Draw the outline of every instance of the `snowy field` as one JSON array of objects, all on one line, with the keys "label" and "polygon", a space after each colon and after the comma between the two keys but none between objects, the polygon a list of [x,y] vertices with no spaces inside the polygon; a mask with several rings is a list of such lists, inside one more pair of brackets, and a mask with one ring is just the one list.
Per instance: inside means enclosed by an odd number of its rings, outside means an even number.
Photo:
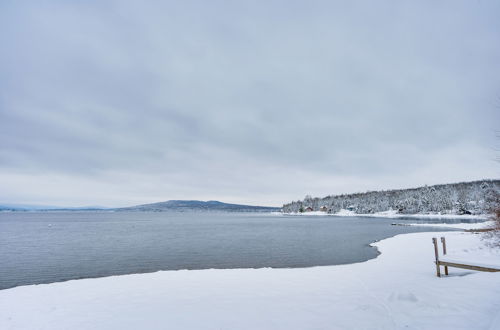
[{"label": "snowy field", "polygon": [[446,236],[450,257],[500,265],[500,251],[488,249],[477,234],[461,232],[440,233],[418,233],[401,235],[375,243],[382,254],[377,258],[359,264],[293,269],[252,269],[171,271],[71,281],[60,283],[19,287],[0,291],[0,329],[288,329],[500,329],[500,273],[482,273],[450,268],[450,277],[436,278],[432,237]]}]

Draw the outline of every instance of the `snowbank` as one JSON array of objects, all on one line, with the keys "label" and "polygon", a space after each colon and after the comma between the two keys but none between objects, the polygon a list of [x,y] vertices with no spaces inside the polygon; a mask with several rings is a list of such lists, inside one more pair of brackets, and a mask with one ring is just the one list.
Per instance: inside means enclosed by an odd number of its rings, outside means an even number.
[{"label": "snowbank", "polygon": [[434,255],[431,237],[446,236],[450,257],[480,258],[482,262],[492,263],[500,261],[500,253],[483,246],[479,235],[462,232],[441,233],[421,233],[401,235],[375,243],[382,253],[378,258],[362,263],[348,265],[292,269],[255,269],[172,271],[71,281],[51,284],[19,287],[0,291],[0,329],[315,329],[500,329],[500,273],[483,273],[451,268],[449,277],[439,278],[435,277]]},{"label": "snowbank", "polygon": [[414,226],[432,227],[441,228],[451,228],[468,230],[477,229],[485,229],[494,226],[495,222],[493,221],[484,221],[486,222],[474,223],[454,223],[450,224],[442,223],[413,223],[405,224],[403,225]]}]

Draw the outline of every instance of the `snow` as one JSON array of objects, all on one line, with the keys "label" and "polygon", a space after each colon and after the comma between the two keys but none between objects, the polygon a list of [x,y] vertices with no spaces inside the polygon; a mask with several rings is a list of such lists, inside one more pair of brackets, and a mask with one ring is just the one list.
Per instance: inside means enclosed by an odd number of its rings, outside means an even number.
[{"label": "snow", "polygon": [[[361,214],[354,211],[347,210],[342,208],[339,212],[331,214],[325,212],[319,211],[314,211],[299,213],[280,213],[286,215],[300,215],[304,216],[319,215],[323,215],[349,217],[365,217],[388,218],[405,218],[428,219],[453,219],[472,220],[476,220],[487,219],[488,215],[484,214],[478,215],[468,215],[446,214],[401,214],[394,210],[390,210],[386,211],[367,214]],[[277,214],[280,212],[276,212]]]},{"label": "snow", "polygon": [[348,210],[344,209],[341,209],[340,211],[334,214],[331,215],[340,216],[357,216],[357,214],[353,211]]},{"label": "snow", "polygon": [[[446,243],[447,249],[447,254],[443,256],[441,247],[439,251],[440,255],[439,260],[457,263],[461,263],[498,269],[500,270],[500,258],[492,257],[492,250],[481,243],[476,246],[472,245],[465,246],[462,244],[457,244],[453,240],[449,241],[447,237]],[[500,249],[496,249],[496,254],[500,255]],[[495,222],[491,221],[489,223],[493,224]]]},{"label": "snow", "polygon": [[405,224],[403,225],[414,226],[430,227],[443,228],[451,228],[469,230],[476,229],[485,229],[494,226],[495,222],[493,221],[484,221],[486,222],[474,223],[453,223],[449,224],[445,223],[413,223]]},{"label": "snow", "polygon": [[321,216],[325,216],[330,215],[326,212],[322,211],[308,211],[310,212],[298,213],[301,215],[312,215]]},{"label": "snow", "polygon": [[440,257],[440,261],[441,261],[458,264],[472,265],[475,266],[487,268],[491,268],[496,269],[500,271],[500,262],[494,264],[492,263],[485,263],[477,262],[477,260],[457,259],[450,258],[446,257]]},{"label": "snow", "polygon": [[293,212],[289,213],[279,212],[272,212],[276,215],[284,215],[303,216],[329,216],[333,215],[323,211],[307,211],[305,212],[296,212],[298,213]]},{"label": "snow", "polygon": [[500,329],[500,273],[484,273],[454,268],[450,268],[450,277],[437,278],[435,274],[434,253],[431,238],[445,236],[447,240],[449,255],[490,263],[500,262],[500,251],[487,248],[479,235],[463,232],[419,233],[401,235],[375,243],[382,255],[366,262],[348,265],[291,269],[251,269],[170,271],[70,281],[45,285],[24,286],[0,291],[0,329],[269,329]]}]

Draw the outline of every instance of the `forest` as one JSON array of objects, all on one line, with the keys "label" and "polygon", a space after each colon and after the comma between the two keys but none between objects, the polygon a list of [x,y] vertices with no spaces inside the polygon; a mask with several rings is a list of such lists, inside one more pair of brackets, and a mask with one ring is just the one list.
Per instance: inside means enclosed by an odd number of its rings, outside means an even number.
[{"label": "forest", "polygon": [[390,190],[326,196],[322,198],[314,198],[308,195],[301,201],[296,201],[283,205],[282,209],[283,213],[298,213],[312,211],[324,211],[328,213],[336,213],[342,210],[348,210],[360,214],[371,214],[390,210],[394,210],[401,214],[486,214],[492,212],[498,200],[500,193],[500,180],[483,180],[479,181],[444,184],[407,189]]}]

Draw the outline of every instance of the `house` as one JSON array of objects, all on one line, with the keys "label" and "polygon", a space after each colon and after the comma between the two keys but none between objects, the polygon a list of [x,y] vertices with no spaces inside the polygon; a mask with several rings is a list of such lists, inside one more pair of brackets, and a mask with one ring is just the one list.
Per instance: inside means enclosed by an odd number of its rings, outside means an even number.
[{"label": "house", "polygon": [[325,212],[329,211],[327,210],[329,209],[325,206],[321,206],[320,209],[320,211]]},{"label": "house", "polygon": [[307,207],[305,210],[305,212],[309,212],[313,211],[313,208],[311,207]]}]

